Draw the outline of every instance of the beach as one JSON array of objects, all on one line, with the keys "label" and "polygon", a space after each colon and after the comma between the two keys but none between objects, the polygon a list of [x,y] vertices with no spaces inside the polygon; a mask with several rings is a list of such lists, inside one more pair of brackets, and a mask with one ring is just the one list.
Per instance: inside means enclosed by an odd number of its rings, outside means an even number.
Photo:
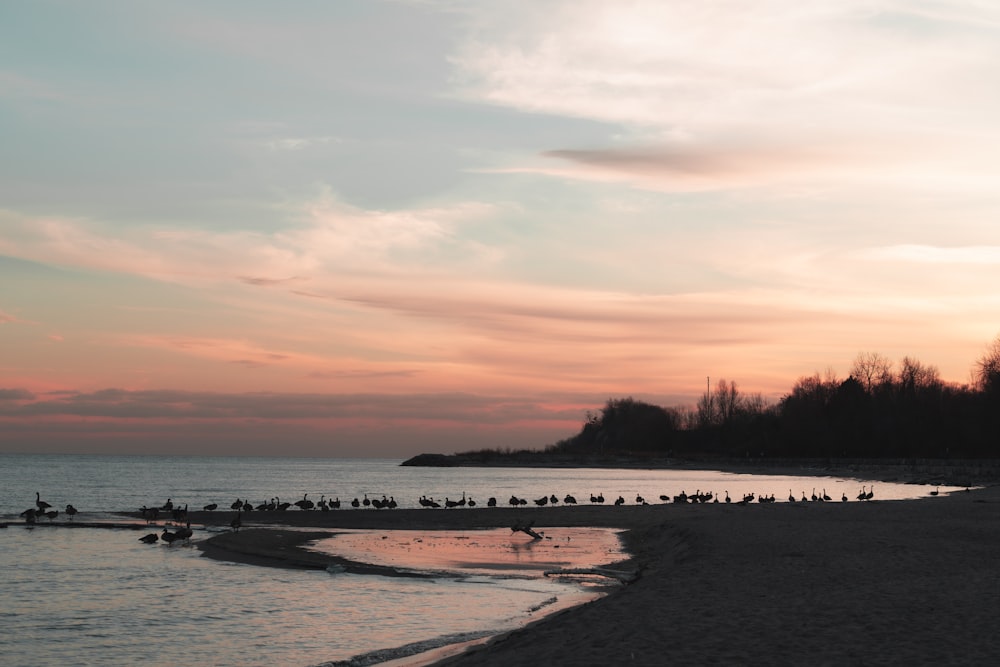
[{"label": "beach", "polygon": [[[497,508],[347,512],[270,513],[262,522],[317,529],[317,536],[338,528],[407,529],[428,530],[511,526],[528,518],[539,531],[564,526],[605,526],[621,528],[631,559],[614,567],[637,572],[637,580],[594,602],[559,612],[436,663],[443,665],[648,665],[684,662],[691,664],[848,665],[993,664],[1000,654],[1000,485],[919,500],[752,504],[720,503],[610,507],[592,506],[523,509]],[[303,566],[297,537],[269,546],[274,530],[244,530],[239,534],[217,536],[207,543],[215,558],[255,558],[258,564]],[[192,513],[192,521],[219,522],[229,514]],[[257,519],[244,515],[245,527]],[[325,567],[322,558],[309,566]]]}]

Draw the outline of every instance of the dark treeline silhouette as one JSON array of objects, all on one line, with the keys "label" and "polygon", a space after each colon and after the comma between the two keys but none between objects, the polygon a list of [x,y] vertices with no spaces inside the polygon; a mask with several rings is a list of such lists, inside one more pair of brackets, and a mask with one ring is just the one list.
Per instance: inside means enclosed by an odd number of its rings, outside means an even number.
[{"label": "dark treeline silhouette", "polygon": [[580,433],[547,447],[541,455],[632,456],[816,457],[885,458],[992,458],[1000,456],[1000,337],[996,338],[973,367],[971,383],[962,385],[942,381],[937,369],[907,356],[896,365],[878,353],[862,353],[854,360],[848,378],[840,380],[831,372],[801,378],[777,404],[770,404],[759,394],[742,393],[735,382],[719,380],[714,388],[708,388],[694,407],[661,407],[630,398],[610,399],[598,413],[589,413]]}]

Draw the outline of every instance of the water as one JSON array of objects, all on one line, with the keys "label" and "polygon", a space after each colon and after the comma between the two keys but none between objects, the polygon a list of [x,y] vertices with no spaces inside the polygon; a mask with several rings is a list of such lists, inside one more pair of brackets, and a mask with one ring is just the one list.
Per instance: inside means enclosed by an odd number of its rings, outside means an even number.
[{"label": "water", "polygon": [[[272,569],[202,559],[197,549],[143,545],[132,530],[25,528],[13,525],[0,531],[0,571],[5,572],[0,593],[0,656],[5,667],[89,665],[312,665],[427,640],[441,642],[511,629],[553,609],[594,595],[585,585],[545,579],[538,570],[570,558],[571,541],[530,547],[509,532],[469,531],[459,536],[382,531],[387,549],[373,553],[363,534],[317,547],[371,560],[433,569],[439,574],[430,581]],[[633,505],[638,494],[657,504],[660,496],[694,492],[775,494],[779,501],[813,491],[852,498],[870,481],[737,475],[714,472],[599,469],[410,468],[385,460],[38,455],[0,455],[0,521],[18,521],[18,513],[34,505],[36,491],[56,509],[71,503],[81,511],[76,520],[114,520],[113,512],[160,505],[168,498],[196,509],[212,501],[225,508],[238,497],[257,503],[277,496],[284,500],[338,498],[393,496],[401,507],[416,507],[419,496],[475,499],[481,506],[492,495],[503,504],[512,495],[528,498],[572,493],[584,504],[591,494],[602,493],[609,503],[620,495]],[[930,488],[875,482],[877,499],[902,499],[927,495]],[[595,541],[572,558],[597,557],[601,563],[618,558],[599,531],[577,542]],[[453,551],[448,558],[423,559],[435,541],[447,541]],[[197,529],[195,541],[209,536]]]}]

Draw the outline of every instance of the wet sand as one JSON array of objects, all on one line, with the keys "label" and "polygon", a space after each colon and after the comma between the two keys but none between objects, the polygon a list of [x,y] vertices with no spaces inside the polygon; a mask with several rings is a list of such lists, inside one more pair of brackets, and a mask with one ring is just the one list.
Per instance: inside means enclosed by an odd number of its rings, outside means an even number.
[{"label": "wet sand", "polygon": [[[624,539],[633,559],[615,568],[632,568],[641,574],[636,582],[592,603],[563,611],[437,663],[443,665],[654,665],[677,662],[698,664],[841,665],[993,664],[1000,656],[1000,486],[921,500],[811,503],[667,505],[610,507],[584,506],[558,508],[304,512],[244,516],[244,526],[258,521],[319,529],[354,528],[465,529],[509,526],[528,517],[540,528],[569,525],[625,528]],[[243,531],[238,535],[212,538],[215,547],[247,551],[248,543],[256,558],[296,561],[287,551],[292,541],[320,539],[301,532],[268,545],[270,531]],[[192,512],[192,521],[223,520],[229,513],[207,517]]]}]

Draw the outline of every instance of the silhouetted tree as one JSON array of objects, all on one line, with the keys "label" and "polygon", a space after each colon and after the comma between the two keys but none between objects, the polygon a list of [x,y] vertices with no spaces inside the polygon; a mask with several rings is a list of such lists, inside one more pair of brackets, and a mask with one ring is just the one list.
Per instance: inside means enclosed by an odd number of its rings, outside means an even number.
[{"label": "silhouetted tree", "polygon": [[890,382],[892,377],[892,362],[877,352],[861,352],[853,361],[850,371],[850,375],[861,384],[866,392],[871,393],[876,386]]}]

